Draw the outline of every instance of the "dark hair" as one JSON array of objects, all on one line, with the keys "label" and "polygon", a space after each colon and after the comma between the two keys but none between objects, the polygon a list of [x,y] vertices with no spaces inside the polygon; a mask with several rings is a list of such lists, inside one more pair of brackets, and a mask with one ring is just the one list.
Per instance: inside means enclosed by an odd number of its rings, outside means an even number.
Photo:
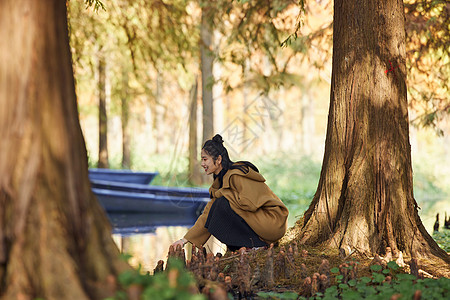
[{"label": "dark hair", "polygon": [[211,140],[207,140],[204,144],[202,148],[206,153],[212,157],[214,162],[216,161],[219,155],[221,155],[222,159],[222,168],[226,170],[230,169],[234,162],[231,161],[227,150],[224,146],[223,143],[224,142],[221,136],[222,135],[216,134]]},{"label": "dark hair", "polygon": [[222,158],[221,166],[222,164],[222,171],[218,175],[214,175],[214,178],[219,177],[220,185],[221,187],[224,174],[230,169],[238,169],[245,173],[248,173],[248,166],[257,172],[259,172],[256,166],[249,162],[245,161],[240,161],[235,164],[230,158],[227,150],[223,144],[224,142],[220,134],[216,134],[211,140],[207,140],[204,144],[202,148],[206,153],[212,157],[214,162],[215,162],[220,154]]}]

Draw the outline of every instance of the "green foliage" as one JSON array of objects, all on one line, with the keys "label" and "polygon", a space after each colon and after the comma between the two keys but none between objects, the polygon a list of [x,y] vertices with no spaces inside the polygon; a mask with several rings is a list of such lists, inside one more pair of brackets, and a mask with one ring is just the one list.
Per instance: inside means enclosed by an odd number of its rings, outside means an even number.
[{"label": "green foliage", "polygon": [[[280,76],[293,75],[286,72],[288,63],[292,57],[301,52],[302,47],[289,47],[298,35],[302,22],[301,15],[305,10],[304,1],[287,0],[264,1],[266,0],[232,1],[223,0],[219,1],[205,1],[204,6],[209,8],[208,20],[213,28],[225,37],[221,43],[222,48],[217,55],[218,60],[222,62],[230,62],[242,68],[246,80],[246,84],[265,92],[277,87],[277,80]],[[255,53],[264,55],[267,59],[266,67],[271,70],[265,79],[266,72],[263,72],[258,64],[250,62],[255,57]],[[289,21],[285,14],[294,7],[300,7],[300,12],[297,21]],[[229,78],[225,78],[223,82],[227,91],[229,86]],[[253,80],[263,78],[266,80]]]},{"label": "green foliage", "polygon": [[[445,297],[450,291],[450,279],[446,278],[441,278],[437,280],[431,279],[417,279],[414,275],[399,273],[400,269],[398,265],[392,261],[388,265],[385,270],[378,265],[370,267],[373,272],[371,277],[363,277],[351,280],[346,283],[342,282],[344,276],[340,275],[336,276],[336,285],[330,286],[323,294],[319,293],[308,299],[388,299],[393,295],[400,294],[403,299],[412,299],[415,292],[420,289],[422,295],[422,299],[446,299]],[[274,293],[263,293],[261,298],[278,299],[290,299],[291,293],[286,295]],[[330,271],[335,274],[339,272],[338,268],[334,268]],[[307,299],[302,296],[297,299]]]},{"label": "green foliage", "polygon": [[282,293],[272,292],[259,292],[257,293],[258,297],[259,297],[263,299],[296,299],[298,298],[298,294],[294,292],[286,292]]},{"label": "green foliage", "polygon": [[194,277],[185,268],[180,260],[174,259],[169,259],[169,268],[163,272],[158,273],[154,275],[142,274],[140,267],[136,270],[129,270],[120,274],[118,279],[123,289],[116,293],[115,297],[106,299],[104,300],[124,300],[128,299],[127,290],[134,286],[138,286],[142,291],[140,299],[144,300],[157,299],[202,300],[206,298],[202,295],[197,293],[193,293],[196,289],[196,283]]},{"label": "green foliage", "polygon": [[[433,299],[440,300],[447,299],[446,297],[450,292],[450,279],[444,277],[439,279],[418,279],[414,276],[410,274],[395,273],[400,267],[394,262],[390,262],[387,269],[372,268],[372,270],[380,270],[372,274],[372,278],[366,277],[351,280],[346,283],[340,283],[341,278],[337,280],[337,284],[330,287],[323,293],[318,293],[309,298],[310,299],[320,299],[325,300],[340,299],[353,300],[366,299],[379,300],[390,299],[393,295],[400,294],[402,299],[413,299],[414,294],[417,290],[421,291],[422,299]],[[258,292],[257,296],[262,299],[307,299],[291,291],[280,293],[272,292]],[[385,275],[389,275],[392,279],[389,281]],[[337,278],[342,275],[338,275]]]},{"label": "green foliage", "polygon": [[414,188],[415,196],[419,198],[428,198],[432,197],[445,198],[447,194],[435,183],[439,182],[436,177],[432,169],[430,169],[429,165],[421,161],[417,162],[419,163],[414,163],[413,167],[415,172],[414,175]]},{"label": "green foliage", "polygon": [[378,272],[382,270],[382,269],[381,265],[373,265],[370,267],[372,271]]},{"label": "green foliage", "polygon": [[335,267],[330,270],[332,274],[333,273],[335,274],[339,273],[339,268]]},{"label": "green foliage", "polygon": [[298,0],[298,4],[300,7],[299,16],[298,14],[294,32],[295,33],[290,34],[285,40],[280,43],[281,48],[282,47],[285,47],[289,46],[299,37],[298,34],[303,24],[302,14],[305,12],[305,4],[304,0]]},{"label": "green foliage", "polygon": [[124,261],[128,262],[132,257],[133,256],[127,253],[120,253],[119,258]]},{"label": "green foliage", "polygon": [[255,164],[266,179],[269,186],[280,198],[288,207],[290,212],[289,217],[289,224],[293,224],[298,217],[306,210],[314,195],[318,182],[321,167],[320,163],[307,156],[296,156],[285,154],[282,159],[272,156],[267,156],[254,161]]},{"label": "green foliage", "polygon": [[94,6],[94,11],[98,11],[101,7],[101,9],[106,10],[106,9],[103,3],[99,0],[85,0],[85,2],[88,8],[89,7]]},{"label": "green foliage", "polygon": [[255,163],[267,180],[270,187],[277,191],[278,196],[288,203],[309,203],[314,195],[317,185],[320,173],[320,163],[313,160],[307,156],[301,156],[289,157],[289,155],[283,155],[283,158],[278,158],[271,156],[264,157],[259,160],[255,160]]},{"label": "green foliage", "polygon": [[395,261],[391,261],[387,263],[388,268],[394,271],[395,271],[399,269],[399,267]]},{"label": "green foliage", "polygon": [[[410,274],[399,273],[400,269],[398,265],[392,260],[385,269],[378,265],[371,266],[372,274],[371,278],[367,277],[363,277],[351,280],[346,283],[341,283],[343,277],[340,275],[336,276],[336,284],[328,288],[323,295],[315,295],[314,299],[380,299],[378,300],[389,299],[392,295],[399,294],[403,297],[400,299],[412,299],[415,292],[420,289],[422,295],[422,299],[447,299],[446,297],[450,292],[450,279],[446,278],[434,279],[418,279],[414,276]],[[337,273],[336,268],[332,268],[332,273]]]},{"label": "green foliage", "polygon": [[438,232],[434,231],[432,236],[437,243],[444,251],[449,252],[450,252],[450,230],[445,230],[445,228],[443,232]]},{"label": "green foliage", "polygon": [[440,121],[450,114],[450,101],[448,95],[450,91],[450,46],[450,11],[448,8],[448,1],[442,0],[406,0],[405,4],[406,20],[405,25],[407,42],[408,68],[408,97],[413,108],[417,108],[418,115],[412,122],[414,125],[434,128],[438,135],[443,135],[443,130],[439,127]]}]

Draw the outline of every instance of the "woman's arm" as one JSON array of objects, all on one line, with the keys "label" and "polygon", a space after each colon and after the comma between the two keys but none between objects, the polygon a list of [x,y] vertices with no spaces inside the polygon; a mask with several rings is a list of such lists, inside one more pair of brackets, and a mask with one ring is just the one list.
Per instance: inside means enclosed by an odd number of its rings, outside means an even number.
[{"label": "woman's arm", "polygon": [[205,224],[211,207],[215,200],[215,198],[212,198],[205,207],[202,214],[199,216],[196,222],[193,227],[191,227],[184,237],[187,241],[197,246],[201,246],[208,240],[211,235],[207,229],[205,228]]}]

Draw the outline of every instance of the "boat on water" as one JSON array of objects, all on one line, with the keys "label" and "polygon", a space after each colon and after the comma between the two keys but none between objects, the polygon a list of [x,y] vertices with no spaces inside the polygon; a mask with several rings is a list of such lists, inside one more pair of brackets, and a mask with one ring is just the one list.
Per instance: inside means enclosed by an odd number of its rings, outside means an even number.
[{"label": "boat on water", "polygon": [[187,193],[169,194],[171,193],[156,193],[148,191],[144,192],[108,189],[95,187],[93,186],[92,190],[107,213],[115,212],[128,213],[155,213],[178,214],[185,214],[191,216],[198,216],[209,201],[209,197],[204,197]]},{"label": "boat on water", "polygon": [[89,168],[89,176],[90,180],[100,180],[118,182],[130,183],[143,184],[147,185],[160,173],[156,172],[148,172],[125,170],[120,170],[97,168]]},{"label": "boat on water", "polygon": [[132,183],[116,182],[101,180],[96,180],[92,179],[91,184],[92,188],[97,189],[102,189],[135,193],[141,193],[158,195],[165,196],[187,197],[196,198],[210,198],[209,191],[207,188],[191,187],[183,187],[161,186],[148,185]]}]

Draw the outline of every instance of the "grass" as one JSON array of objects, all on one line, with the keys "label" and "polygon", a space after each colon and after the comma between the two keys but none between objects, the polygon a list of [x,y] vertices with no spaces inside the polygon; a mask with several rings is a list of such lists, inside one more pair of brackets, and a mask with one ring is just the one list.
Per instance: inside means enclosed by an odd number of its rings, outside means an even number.
[{"label": "grass", "polygon": [[450,230],[445,230],[445,228],[442,232],[438,232],[434,231],[432,236],[437,243],[440,247],[441,248],[448,253],[450,252]]},{"label": "grass", "polygon": [[307,156],[295,156],[293,157],[285,156],[281,159],[278,157],[268,156],[254,162],[260,170],[261,174],[265,177],[270,188],[279,196],[289,209],[290,213],[288,222],[291,227],[308,207],[313,197],[317,187],[321,168],[321,164]]}]

